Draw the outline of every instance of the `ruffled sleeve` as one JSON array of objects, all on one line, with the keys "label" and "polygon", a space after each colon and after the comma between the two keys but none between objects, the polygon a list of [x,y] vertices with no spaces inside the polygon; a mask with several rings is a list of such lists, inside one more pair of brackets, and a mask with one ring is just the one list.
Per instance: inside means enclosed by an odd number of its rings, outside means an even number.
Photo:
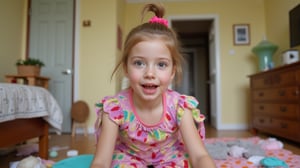
[{"label": "ruffled sleeve", "polygon": [[123,111],[121,107],[120,103],[118,99],[114,97],[105,97],[101,102],[96,104],[96,112],[98,117],[100,116],[101,118],[101,112],[109,113],[108,114],[110,119],[116,123],[116,124],[120,125],[122,123],[123,117]]},{"label": "ruffled sleeve", "polygon": [[101,126],[102,114],[103,112],[108,114],[110,119],[118,125],[120,125],[123,121],[124,117],[123,116],[123,112],[118,99],[114,97],[113,97],[108,96],[104,98],[99,102],[95,104],[95,109],[97,117],[94,127],[95,127],[95,133],[98,140],[98,138],[101,130]]},{"label": "ruffled sleeve", "polygon": [[177,117],[177,121],[178,125],[180,125],[182,117],[184,114],[186,109],[188,109],[191,111],[193,118],[198,125],[198,130],[200,135],[202,139],[205,139],[205,132],[204,123],[205,117],[204,115],[200,113],[200,111],[197,107],[199,103],[198,102],[194,97],[185,95],[181,95],[179,98],[178,102]]}]

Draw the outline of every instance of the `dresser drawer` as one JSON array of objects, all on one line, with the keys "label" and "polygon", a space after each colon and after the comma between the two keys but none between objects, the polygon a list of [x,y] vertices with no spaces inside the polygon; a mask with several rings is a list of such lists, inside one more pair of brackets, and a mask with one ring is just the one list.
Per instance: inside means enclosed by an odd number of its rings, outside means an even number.
[{"label": "dresser drawer", "polygon": [[285,104],[267,103],[254,103],[253,108],[254,115],[260,115],[272,117],[277,118],[287,119],[292,120],[298,120],[300,119],[299,112],[299,105],[297,104]]},{"label": "dresser drawer", "polygon": [[266,131],[276,135],[293,139],[299,139],[300,137],[300,133],[299,131],[300,127],[300,123],[296,121],[291,121],[276,119],[269,118],[257,116],[257,117],[254,118],[254,127],[264,131]]},{"label": "dresser drawer", "polygon": [[295,87],[277,88],[255,90],[252,92],[254,101],[268,100],[281,101],[293,101],[298,100],[299,96],[299,91],[298,87],[294,86]]},{"label": "dresser drawer", "polygon": [[[300,75],[300,70],[298,73],[294,71],[288,71],[284,72],[276,73],[266,75],[264,76],[256,77],[252,79],[252,87],[255,88],[264,88],[282,86],[286,86],[291,85],[296,83],[298,75]],[[299,81],[300,84],[300,79],[298,79]]]},{"label": "dresser drawer", "polygon": [[270,122],[270,118],[261,116],[255,116],[253,120],[253,123],[254,127],[259,128],[271,128],[272,126]]},{"label": "dresser drawer", "polygon": [[296,76],[297,84],[300,84],[300,70],[297,70],[296,72]]}]

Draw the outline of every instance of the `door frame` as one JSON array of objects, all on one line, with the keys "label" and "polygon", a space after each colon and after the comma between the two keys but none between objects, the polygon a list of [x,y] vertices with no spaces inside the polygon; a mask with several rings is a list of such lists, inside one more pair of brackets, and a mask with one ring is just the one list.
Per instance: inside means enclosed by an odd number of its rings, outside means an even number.
[{"label": "door frame", "polygon": [[75,17],[74,22],[74,52],[73,56],[74,56],[73,62],[74,66],[73,73],[73,102],[79,100],[79,68],[80,50],[80,30],[81,26],[80,21],[80,0],[74,0],[75,7],[74,12],[75,10],[74,17]]},{"label": "door frame", "polygon": [[[213,21],[215,26],[213,30],[215,43],[215,55],[209,55],[210,60],[215,60],[215,63],[216,67],[215,66],[216,73],[215,71],[216,77],[216,101],[216,121],[215,125],[217,130],[219,130],[222,128],[221,117],[222,119],[221,112],[221,80],[220,61],[220,41],[219,36],[220,38],[219,31],[219,16],[215,14],[205,14],[203,15],[177,15],[169,16],[168,19],[170,26],[171,27],[172,27],[171,23],[173,22],[171,21],[193,20],[201,21],[202,20],[211,20]],[[214,57],[214,59],[210,59],[212,57]]]}]

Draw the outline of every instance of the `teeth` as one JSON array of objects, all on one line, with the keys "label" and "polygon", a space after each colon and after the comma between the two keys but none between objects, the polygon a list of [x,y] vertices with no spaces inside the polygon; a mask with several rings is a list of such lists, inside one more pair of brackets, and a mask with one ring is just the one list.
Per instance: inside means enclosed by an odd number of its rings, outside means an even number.
[{"label": "teeth", "polygon": [[158,86],[154,85],[143,85],[143,87],[150,88],[156,88]]}]

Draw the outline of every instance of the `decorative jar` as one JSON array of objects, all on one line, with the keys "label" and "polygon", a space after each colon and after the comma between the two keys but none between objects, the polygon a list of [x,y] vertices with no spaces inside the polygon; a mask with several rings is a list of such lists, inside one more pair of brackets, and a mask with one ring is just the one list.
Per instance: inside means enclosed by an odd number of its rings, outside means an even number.
[{"label": "decorative jar", "polygon": [[277,51],[278,48],[279,47],[266,40],[262,40],[261,42],[252,49],[252,52],[257,55],[259,64],[259,70],[261,71],[265,71],[273,68],[274,66],[273,60],[272,58],[273,54]]}]

